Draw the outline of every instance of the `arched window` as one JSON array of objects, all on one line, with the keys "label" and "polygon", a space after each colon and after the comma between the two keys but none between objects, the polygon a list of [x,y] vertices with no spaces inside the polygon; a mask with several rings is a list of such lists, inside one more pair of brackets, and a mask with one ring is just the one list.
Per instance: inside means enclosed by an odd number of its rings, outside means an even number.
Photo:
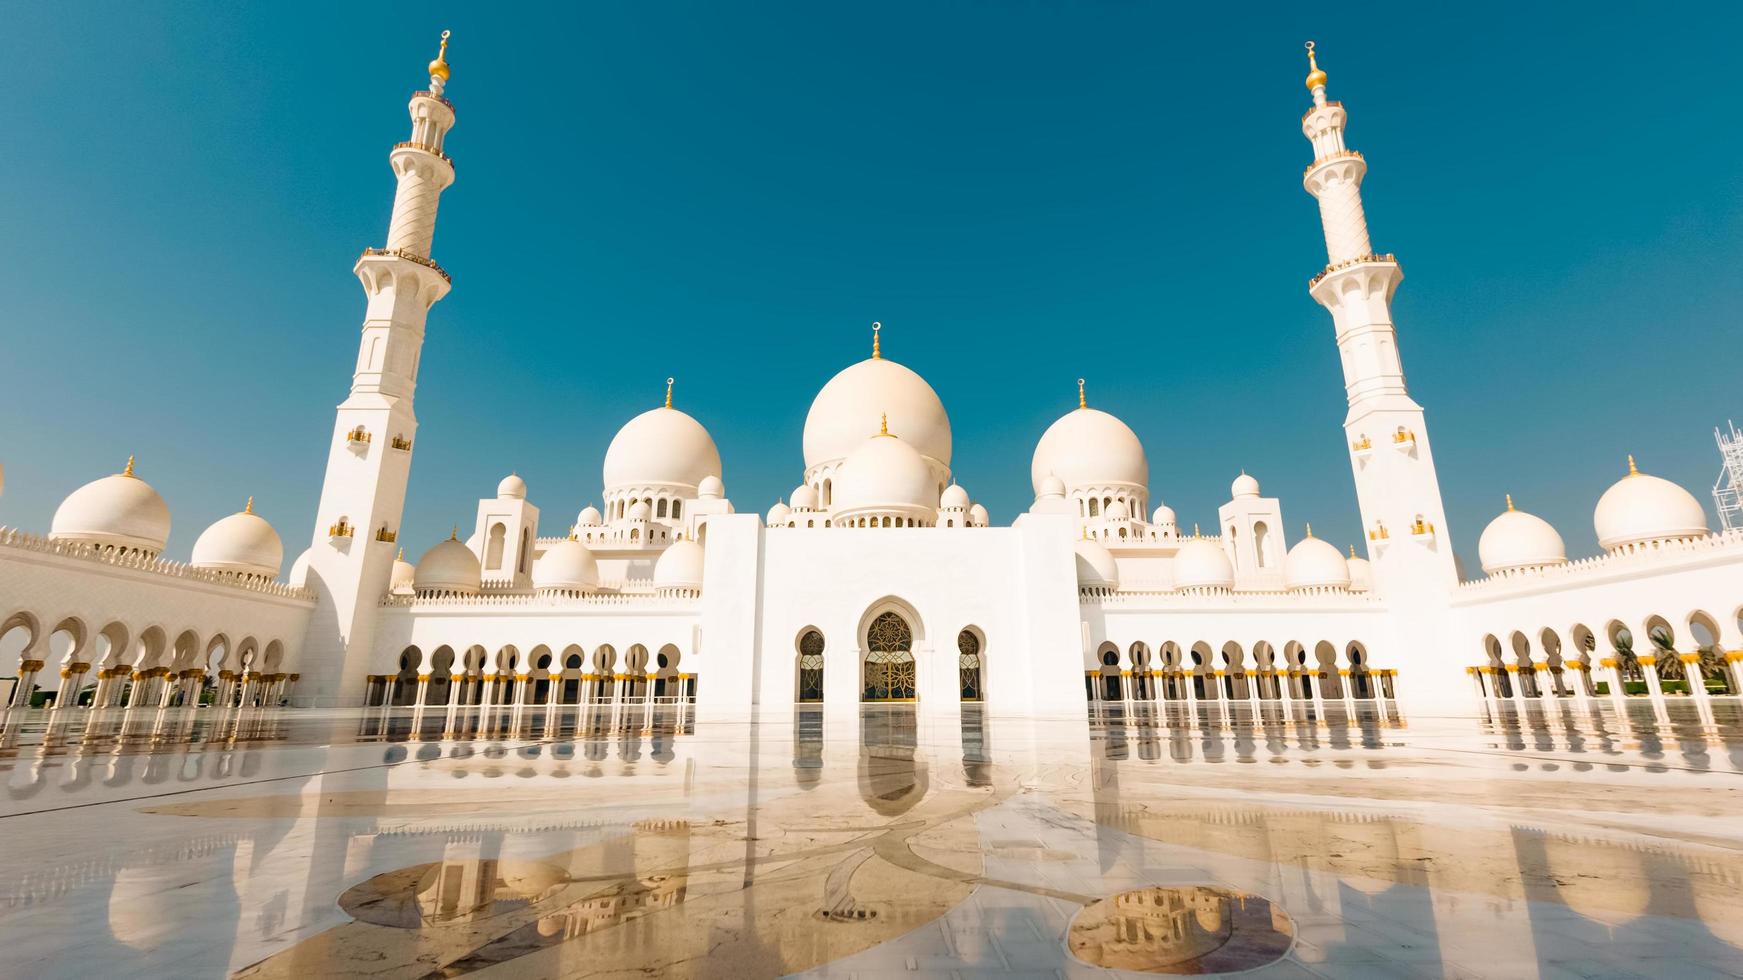
[{"label": "arched window", "polygon": [[485,567],[492,570],[501,568],[506,538],[506,528],[504,524],[498,523],[492,526],[488,534],[488,538]]},{"label": "arched window", "polygon": [[824,479],[822,486],[822,505],[827,508],[832,505],[832,479]]},{"label": "arched window", "polygon": [[917,682],[915,662],[911,651],[913,638],[911,627],[896,612],[885,612],[874,619],[867,630],[863,696],[865,701],[906,701],[915,699]]},{"label": "arched window", "polygon": [[631,529],[630,534],[630,540],[633,542],[640,542],[640,534],[639,529]]},{"label": "arched window", "polygon": [[656,517],[664,518],[668,516],[668,501],[664,498],[660,498],[657,503]]},{"label": "arched window", "polygon": [[529,570],[531,559],[530,536],[530,528],[523,528],[520,538],[520,544],[518,558],[518,571],[522,574],[526,574]]},{"label": "arched window", "polygon": [[802,703],[817,703],[823,700],[824,639],[821,633],[815,630],[808,630],[799,639],[798,678],[798,701]]},{"label": "arched window", "polygon": [[671,503],[671,517],[674,519],[680,519],[682,516],[683,499],[674,499]]},{"label": "arched window", "polygon": [[1267,567],[1267,553],[1269,532],[1267,524],[1261,521],[1255,523],[1253,531],[1257,565],[1260,569]]},{"label": "arched window", "polygon": [[959,657],[959,683],[961,700],[967,702],[978,702],[983,699],[982,650],[980,637],[973,630],[965,629],[960,632],[958,639]]},{"label": "arched window", "polygon": [[1099,516],[1100,512],[1100,501],[1092,497],[1088,503],[1088,514],[1092,517]]}]

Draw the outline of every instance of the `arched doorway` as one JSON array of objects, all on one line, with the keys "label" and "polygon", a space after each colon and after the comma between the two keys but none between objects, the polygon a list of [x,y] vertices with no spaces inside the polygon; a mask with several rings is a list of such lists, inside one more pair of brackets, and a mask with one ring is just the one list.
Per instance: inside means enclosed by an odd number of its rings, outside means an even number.
[{"label": "arched doorway", "polygon": [[823,681],[825,640],[821,632],[811,628],[801,634],[798,644],[797,677],[797,701],[801,703],[820,703],[823,699]]},{"label": "arched doorway", "polygon": [[983,645],[979,634],[971,629],[963,629],[958,636],[959,660],[959,683],[961,700],[965,702],[981,702],[984,697],[984,684],[982,655]]},{"label": "arched doorway", "polygon": [[867,628],[862,700],[869,702],[902,702],[915,700],[917,689],[916,666],[912,652],[913,629],[901,616],[894,612],[884,612],[876,617]]}]

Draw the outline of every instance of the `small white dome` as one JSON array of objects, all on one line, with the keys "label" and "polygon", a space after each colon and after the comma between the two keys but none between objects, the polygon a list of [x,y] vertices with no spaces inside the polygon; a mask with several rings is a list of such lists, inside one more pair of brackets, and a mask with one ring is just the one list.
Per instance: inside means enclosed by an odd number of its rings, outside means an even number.
[{"label": "small white dome", "polygon": [[1174,581],[1176,589],[1233,588],[1234,572],[1232,564],[1218,542],[1207,538],[1191,538],[1183,542],[1173,560]]},{"label": "small white dome", "polygon": [[768,510],[765,522],[767,526],[785,525],[790,516],[790,508],[782,502],[778,501]]},{"label": "small white dome", "polygon": [[1257,479],[1243,472],[1231,483],[1231,498],[1250,497],[1256,497],[1260,495],[1260,485]]},{"label": "small white dome", "polygon": [[806,469],[834,460],[844,459],[860,446],[868,432],[868,423],[875,423],[881,413],[888,415],[888,427],[922,455],[947,468],[951,460],[952,442],[950,422],[941,401],[929,384],[914,371],[889,359],[870,358],[849,366],[830,379],[818,393],[806,415],[802,443]]},{"label": "small white dome", "polygon": [[594,506],[588,505],[577,515],[576,526],[587,527],[601,526],[604,522],[601,512]]},{"label": "small white dome", "polygon": [[939,509],[967,509],[970,505],[970,498],[966,490],[956,483],[952,483],[943,492],[940,498]]},{"label": "small white dome", "polygon": [[816,491],[807,485],[801,485],[792,491],[790,507],[795,510],[813,511],[817,509],[818,503]]},{"label": "small white dome", "polygon": [[1037,491],[1037,497],[1063,497],[1066,492],[1066,487],[1063,481],[1056,475],[1050,472],[1043,479]]},{"label": "small white dome", "polygon": [[1372,590],[1373,580],[1371,565],[1367,559],[1356,556],[1352,547],[1346,561],[1350,574],[1350,591],[1355,592],[1367,592]]},{"label": "small white dome", "polygon": [[199,537],[192,548],[191,563],[194,567],[272,578],[277,576],[282,564],[283,548],[281,539],[269,522],[252,512],[253,501],[251,497],[244,511],[229,515],[212,524]]},{"label": "small white dome", "polygon": [[1566,560],[1565,546],[1562,538],[1552,525],[1540,517],[1514,508],[1510,494],[1507,499],[1507,509],[1490,522],[1481,534],[1478,545],[1479,559],[1484,572],[1490,574],[1510,570],[1564,564]]},{"label": "small white dome", "polygon": [[539,590],[592,591],[598,588],[599,574],[596,560],[590,549],[580,541],[571,538],[563,540],[550,548],[535,562],[532,573],[533,586]]},{"label": "small white dome", "polygon": [[404,559],[403,548],[398,554],[392,566],[390,576],[390,593],[397,595],[412,594],[415,590],[415,567]]},{"label": "small white dome", "polygon": [[1105,517],[1109,520],[1130,520],[1130,511],[1126,504],[1122,501],[1117,500],[1104,511]]},{"label": "small white dome", "polygon": [[698,485],[698,496],[704,498],[718,498],[724,496],[724,489],[722,481],[716,476],[710,475],[703,478]]},{"label": "small white dome", "polygon": [[971,525],[978,526],[986,526],[990,525],[990,515],[987,509],[983,505],[976,503],[969,508],[969,518]]},{"label": "small white dome", "polygon": [[656,563],[654,571],[654,583],[657,589],[698,589],[702,588],[705,557],[705,552],[701,544],[687,539],[680,539],[667,548]]},{"label": "small white dome", "polygon": [[1118,589],[1119,575],[1117,562],[1108,550],[1098,542],[1086,539],[1077,541],[1074,545],[1078,583],[1080,587]]},{"label": "small white dome", "polygon": [[1701,503],[1685,489],[1667,480],[1639,472],[1630,457],[1630,473],[1608,489],[1599,500],[1594,515],[1594,524],[1600,546],[1608,550],[1639,543],[1700,537],[1707,533],[1706,515]]},{"label": "small white dome", "polygon": [[626,513],[626,519],[633,521],[648,521],[651,517],[651,508],[645,500],[638,499],[631,504]]},{"label": "small white dome", "polygon": [[522,499],[526,498],[527,488],[525,482],[516,473],[512,473],[499,482],[496,495],[500,499]]},{"label": "small white dome", "polygon": [[1310,533],[1290,549],[1285,559],[1284,572],[1285,586],[1291,590],[1318,588],[1348,589],[1352,581],[1349,566],[1343,554],[1329,542],[1314,537]]},{"label": "small white dome", "polygon": [[603,464],[604,485],[607,492],[623,487],[653,485],[674,485],[699,488],[703,480],[710,476],[718,478],[721,471],[721,461],[716,445],[705,428],[687,413],[663,406],[638,415],[620,429],[608,447]]},{"label": "small white dome", "polygon": [[419,592],[451,592],[465,594],[478,594],[481,590],[482,575],[479,558],[464,544],[452,538],[433,547],[421,557],[414,570],[414,588]]},{"label": "small white dome", "polygon": [[932,473],[921,453],[897,435],[880,434],[864,440],[845,459],[835,480],[836,509],[841,512],[871,509],[901,509],[935,511],[938,493]]},{"label": "small white dome", "polygon": [[80,542],[109,547],[141,550],[154,554],[162,551],[168,539],[171,524],[168,506],[151,486],[132,474],[133,462],[131,456],[123,473],[105,477],[84,485],[65,498],[54,515],[49,536],[52,540]]},{"label": "small white dome", "polygon": [[1172,507],[1163,504],[1158,506],[1153,513],[1152,523],[1162,526],[1171,525],[1176,522],[1176,513]]},{"label": "small white dome", "polygon": [[1031,464],[1032,487],[1039,493],[1048,475],[1055,475],[1069,488],[1118,484],[1146,487],[1148,479],[1148,462],[1141,442],[1132,430],[1116,417],[1096,409],[1079,408],[1054,421],[1038,442]]}]

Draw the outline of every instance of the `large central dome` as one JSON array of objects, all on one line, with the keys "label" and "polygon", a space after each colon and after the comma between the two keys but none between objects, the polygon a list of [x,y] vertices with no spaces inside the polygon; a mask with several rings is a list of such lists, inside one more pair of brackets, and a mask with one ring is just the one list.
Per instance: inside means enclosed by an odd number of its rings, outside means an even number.
[{"label": "large central dome", "polygon": [[952,447],[950,422],[939,398],[930,385],[910,368],[875,356],[852,365],[835,375],[820,391],[811,405],[804,427],[803,448],[806,469],[847,457],[878,429],[880,418],[887,415],[888,429],[921,454],[948,469]]}]

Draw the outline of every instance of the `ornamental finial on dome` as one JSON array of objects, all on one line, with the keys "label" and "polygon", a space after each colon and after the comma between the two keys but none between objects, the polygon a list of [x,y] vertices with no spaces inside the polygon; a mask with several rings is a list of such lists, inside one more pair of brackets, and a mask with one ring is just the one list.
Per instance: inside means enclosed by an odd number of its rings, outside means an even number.
[{"label": "ornamental finial on dome", "polygon": [[666,378],[666,390],[664,407],[668,409],[672,408],[672,397],[674,381],[673,377]]},{"label": "ornamental finial on dome", "polygon": [[881,415],[879,436],[889,436],[890,434],[888,430],[888,417],[886,412]]},{"label": "ornamental finial on dome", "polygon": [[457,541],[457,525],[454,525],[451,531],[450,541]]},{"label": "ornamental finial on dome", "polygon": [[1506,505],[1506,509],[1509,513],[1515,511],[1514,503],[1510,493],[1505,495]]},{"label": "ornamental finial on dome", "polygon": [[1305,525],[1305,536],[1310,539],[1314,537],[1312,530],[1311,524],[1310,522]]},{"label": "ornamental finial on dome", "polygon": [[134,477],[135,456],[130,455],[124,468],[120,475],[126,477]]},{"label": "ornamental finial on dome", "polygon": [[1307,88],[1311,91],[1317,88],[1323,88],[1327,81],[1327,74],[1317,66],[1315,47],[1315,42],[1309,40],[1305,45],[1310,66],[1310,72],[1307,76],[1305,83]]},{"label": "ornamental finial on dome", "polygon": [[872,359],[881,359],[881,352],[879,338],[879,334],[881,330],[881,322],[874,321],[872,325],[873,335],[873,344]]},{"label": "ornamental finial on dome", "polygon": [[451,34],[450,30],[443,30],[441,34],[440,46],[437,58],[431,61],[428,66],[428,72],[432,81],[432,85],[439,95],[441,86],[447,82],[451,75],[450,68],[445,59],[445,54]]},{"label": "ornamental finial on dome", "polygon": [[1078,378],[1077,382],[1079,401],[1079,409],[1086,408],[1085,383],[1085,378]]},{"label": "ornamental finial on dome", "polygon": [[246,514],[253,514],[254,497],[251,494],[247,499],[243,513]]},{"label": "ornamental finial on dome", "polygon": [[[1639,474],[1633,455],[1629,454],[1627,458],[1630,476],[1640,475]],[[130,456],[129,474],[131,470],[131,458]]]},{"label": "ornamental finial on dome", "polygon": [[1349,555],[1350,559],[1354,559],[1357,557],[1354,548],[1353,544],[1348,546],[1349,550]]},{"label": "ornamental finial on dome", "polygon": [[404,561],[404,548],[400,547],[396,556],[396,561]]}]

